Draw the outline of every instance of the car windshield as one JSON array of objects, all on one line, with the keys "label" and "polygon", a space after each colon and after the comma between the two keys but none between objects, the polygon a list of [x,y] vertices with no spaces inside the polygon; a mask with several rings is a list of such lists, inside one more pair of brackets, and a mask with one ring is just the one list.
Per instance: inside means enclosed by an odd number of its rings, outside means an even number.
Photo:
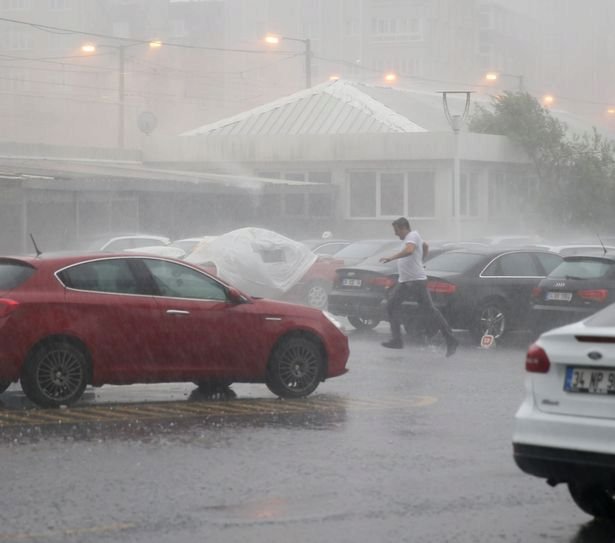
[{"label": "car windshield", "polygon": [[575,259],[573,260],[565,260],[560,264],[549,274],[549,278],[558,279],[593,279],[605,277],[610,271],[614,269],[615,262],[610,262],[593,259]]},{"label": "car windshield", "polygon": [[484,259],[484,255],[471,253],[459,252],[447,252],[435,257],[427,262],[426,261],[425,268],[430,271],[457,272],[462,272],[466,271]]},{"label": "car windshield", "polygon": [[4,261],[0,263],[0,291],[4,291],[12,289],[18,286],[27,280],[35,271],[32,267],[24,263]]}]

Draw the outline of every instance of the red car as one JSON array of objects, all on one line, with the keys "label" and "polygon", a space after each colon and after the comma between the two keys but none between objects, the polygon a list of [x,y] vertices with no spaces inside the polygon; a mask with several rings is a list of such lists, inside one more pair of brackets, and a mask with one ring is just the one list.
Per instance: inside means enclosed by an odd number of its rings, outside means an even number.
[{"label": "red car", "polygon": [[0,258],[0,392],[19,379],[27,398],[39,405],[52,407],[71,404],[79,399],[86,385],[121,384],[182,381],[195,383],[204,388],[236,382],[264,382],[275,395],[292,398],[306,396],[315,390],[322,380],[344,374],[349,353],[348,340],[332,317],[316,309],[263,299],[253,299],[194,265],[168,258],[124,253]]}]

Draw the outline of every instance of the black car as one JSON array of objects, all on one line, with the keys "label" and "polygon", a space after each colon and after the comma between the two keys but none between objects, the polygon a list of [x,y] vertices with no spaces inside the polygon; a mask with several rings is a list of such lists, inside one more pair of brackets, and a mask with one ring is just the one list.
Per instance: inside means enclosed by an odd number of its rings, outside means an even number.
[{"label": "black car", "polygon": [[401,241],[389,239],[384,240],[378,239],[370,239],[352,242],[335,254],[335,258],[343,260],[345,266],[353,266],[366,261],[367,259],[371,259],[370,262],[374,261],[377,263],[380,256],[391,254],[398,251],[401,246]]},{"label": "black car", "polygon": [[[347,317],[351,325],[360,330],[373,328],[384,320],[389,320],[386,311],[386,298],[387,290],[397,282],[398,269],[396,261],[381,263],[380,258],[397,252],[401,246],[401,241],[389,241],[383,245],[375,255],[365,259],[360,265],[337,268],[333,288],[328,297],[328,311],[336,315]],[[448,250],[454,249],[455,245],[450,243],[430,244],[427,261]],[[415,302],[409,301],[404,304],[408,309],[406,312],[408,329],[410,325],[410,320],[415,320],[415,313],[409,309],[417,306]]]},{"label": "black car", "polygon": [[544,279],[534,289],[532,295],[531,326],[536,336],[547,330],[584,319],[615,301],[615,256],[607,255],[600,256],[586,255],[568,256]]},{"label": "black car", "polygon": [[487,333],[497,339],[511,329],[525,329],[529,327],[528,318],[533,288],[564,260],[560,256],[547,250],[491,249],[454,250],[440,255],[427,262],[428,286],[434,301],[453,329],[469,330],[477,341]]}]

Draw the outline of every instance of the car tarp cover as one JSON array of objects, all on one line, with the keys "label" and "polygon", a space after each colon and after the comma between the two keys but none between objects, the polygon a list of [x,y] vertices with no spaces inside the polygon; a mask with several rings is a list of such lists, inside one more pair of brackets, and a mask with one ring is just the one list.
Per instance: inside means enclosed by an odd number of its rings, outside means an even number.
[{"label": "car tarp cover", "polygon": [[210,262],[216,265],[218,277],[250,295],[261,297],[275,297],[283,294],[293,287],[304,275],[318,257],[305,245],[269,230],[259,228],[247,227],[232,231],[200,244],[185,260],[200,265]]}]

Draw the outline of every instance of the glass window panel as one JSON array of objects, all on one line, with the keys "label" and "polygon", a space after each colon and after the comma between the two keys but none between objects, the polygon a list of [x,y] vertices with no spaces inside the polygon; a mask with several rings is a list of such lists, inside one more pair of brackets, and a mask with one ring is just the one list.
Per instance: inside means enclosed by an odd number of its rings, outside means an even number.
[{"label": "glass window panel", "polygon": [[404,173],[382,173],[380,179],[380,190],[381,204],[380,215],[385,216],[400,216],[404,214]]},{"label": "glass window panel", "polygon": [[159,260],[144,259],[144,262],[151,274],[162,295],[171,297],[195,299],[218,300],[226,300],[226,292],[222,285],[217,282],[213,279],[186,266],[167,261]]},{"label": "glass window panel", "polygon": [[408,190],[407,194],[408,200],[408,210],[407,214],[411,217],[435,217],[435,189],[434,172],[430,171],[410,171],[408,174]]},{"label": "glass window panel", "polygon": [[376,195],[377,181],[375,172],[352,172],[350,175],[350,217],[376,217]]}]

